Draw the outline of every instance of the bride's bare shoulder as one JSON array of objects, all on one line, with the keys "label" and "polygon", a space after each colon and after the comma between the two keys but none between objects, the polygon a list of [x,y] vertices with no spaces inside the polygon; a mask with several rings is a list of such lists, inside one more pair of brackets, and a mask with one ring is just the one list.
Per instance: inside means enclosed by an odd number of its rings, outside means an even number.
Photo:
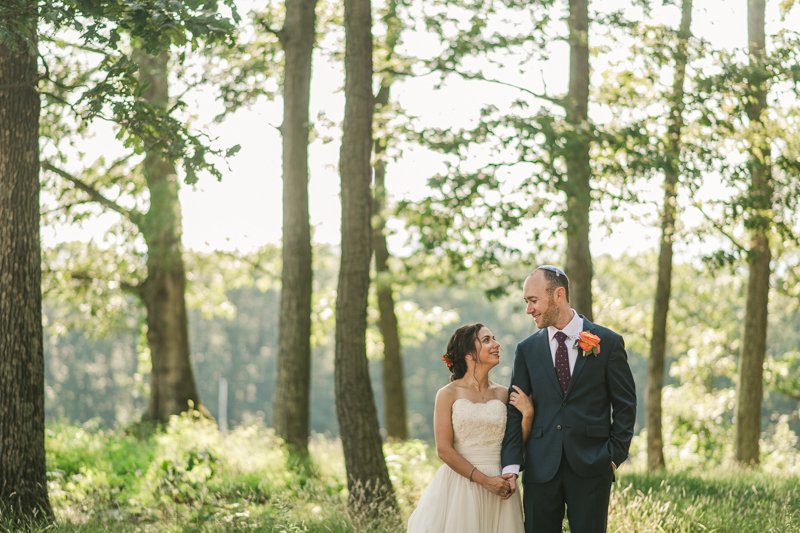
[{"label": "bride's bare shoulder", "polygon": [[502,385],[492,382],[491,383],[491,389],[496,399],[500,400],[505,403],[508,401],[508,388]]},{"label": "bride's bare shoulder", "polygon": [[451,404],[460,397],[458,388],[455,384],[451,382],[446,385],[438,390],[436,396],[436,404],[444,403]]}]

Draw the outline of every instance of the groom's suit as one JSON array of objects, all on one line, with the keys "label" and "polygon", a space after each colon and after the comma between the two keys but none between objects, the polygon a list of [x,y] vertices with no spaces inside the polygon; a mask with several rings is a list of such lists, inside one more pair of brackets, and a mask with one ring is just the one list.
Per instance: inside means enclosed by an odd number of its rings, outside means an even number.
[{"label": "groom's suit", "polygon": [[556,371],[547,327],[538,331],[517,345],[511,382],[526,394],[531,394],[535,410],[531,432],[524,450],[521,426],[522,414],[508,403],[508,417],[501,458],[503,467],[519,465],[524,486],[525,529],[527,533],[560,533],[566,503],[572,533],[600,533],[606,530],[609,492],[613,477],[612,460],[617,467],[627,459],[635,422],[636,402],[635,388],[622,336],[608,329],[594,324],[581,316],[584,331],[589,331],[600,338],[598,355],[585,355],[579,348],[567,389],[563,394]]}]

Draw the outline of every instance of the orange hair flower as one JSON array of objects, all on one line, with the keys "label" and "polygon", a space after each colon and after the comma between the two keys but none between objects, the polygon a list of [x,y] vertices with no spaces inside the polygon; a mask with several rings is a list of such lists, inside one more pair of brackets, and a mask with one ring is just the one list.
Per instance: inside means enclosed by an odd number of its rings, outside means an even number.
[{"label": "orange hair flower", "polygon": [[447,367],[450,368],[453,366],[453,362],[452,362],[450,357],[448,354],[444,354],[442,357],[442,361],[444,361],[445,362]]}]

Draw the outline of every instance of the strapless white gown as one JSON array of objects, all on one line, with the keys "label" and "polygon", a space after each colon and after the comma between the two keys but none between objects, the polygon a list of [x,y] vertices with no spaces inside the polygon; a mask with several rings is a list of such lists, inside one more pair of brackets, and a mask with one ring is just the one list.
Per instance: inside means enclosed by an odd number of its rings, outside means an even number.
[{"label": "strapless white gown", "polygon": [[[522,508],[519,491],[506,501],[455,472],[445,464],[436,473],[431,483],[423,492],[416,509],[408,519],[408,533],[520,533],[524,531]],[[496,476],[501,474],[500,454],[505,430],[507,413],[505,404],[499,400],[491,400],[485,403],[474,403],[463,398],[455,401],[451,411],[455,450],[487,476]]]}]

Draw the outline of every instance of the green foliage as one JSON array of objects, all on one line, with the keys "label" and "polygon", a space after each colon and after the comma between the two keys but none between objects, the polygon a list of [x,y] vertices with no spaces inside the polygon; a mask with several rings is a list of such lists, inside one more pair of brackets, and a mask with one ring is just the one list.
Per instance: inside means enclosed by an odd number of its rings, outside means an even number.
[{"label": "green foliage", "polygon": [[[681,35],[680,30],[650,18],[628,24],[624,31],[607,34],[609,45],[621,58],[611,63],[609,68],[602,73],[603,84],[592,88],[594,102],[611,117],[598,131],[598,140],[592,155],[607,189],[606,197],[616,209],[641,202],[638,194],[644,181],[661,181],[669,169],[678,176],[678,186],[692,194],[702,183],[706,162],[719,158],[718,147],[705,143],[699,125],[692,119],[708,107],[707,101],[696,94],[694,77],[712,48],[706,40],[690,35]],[[682,98],[678,99],[673,85],[677,74],[677,63],[682,60],[686,64]],[[676,144],[680,153],[677,159],[670,151]],[[677,125],[681,128],[680,138],[673,137]],[[679,107],[682,113],[679,117],[671,114]]]},{"label": "green foliage", "polygon": [[[187,253],[189,318],[194,371],[205,404],[216,416],[219,379],[225,377],[229,385],[228,418],[234,424],[260,419],[270,423],[277,342],[280,261],[278,248],[268,247],[252,255]],[[676,264],[673,276],[673,301],[669,321],[667,354],[670,370],[665,389],[665,434],[676,461],[683,452],[717,462],[728,453],[734,391],[746,287],[738,273]],[[69,299],[72,289],[45,293],[47,416],[51,420],[61,417],[82,422],[100,416],[106,426],[131,423],[144,406],[150,359],[141,333],[135,301],[128,302],[130,314],[93,311],[109,294],[101,283],[102,293]],[[508,295],[489,302],[483,294],[498,281],[477,276],[468,285],[454,288],[400,284],[396,292],[396,307],[403,343],[406,390],[411,436],[432,439],[433,399],[437,390],[448,382],[449,374],[440,359],[449,336],[458,324],[480,321],[489,326],[502,344],[502,360],[491,376],[498,383],[508,382],[515,344],[536,331],[519,297],[518,284],[527,272],[524,266],[509,271]],[[595,257],[594,299],[597,321],[623,334],[640,395],[638,405],[643,405],[657,255],[650,253],[632,257]],[[769,436],[783,415],[792,431],[800,432],[796,353],[800,340],[800,313],[795,296],[777,287],[773,292],[765,376],[769,387],[765,399],[762,430]],[[336,435],[333,387],[333,336],[337,256],[332,249],[315,247],[311,430]],[[372,382],[381,383],[381,349],[373,305],[368,336]],[[382,387],[374,387],[378,411],[382,413]],[[639,409],[638,429],[644,425],[643,409]]]},{"label": "green foliage", "polygon": [[[798,63],[800,51],[800,36],[794,31],[785,29],[767,37],[767,50],[762,58],[755,62],[746,54],[746,50],[733,52],[713,51],[714,67],[698,72],[696,79],[696,93],[703,105],[697,107],[696,119],[704,143],[726,157],[708,158],[701,167],[706,173],[718,172],[729,192],[729,197],[716,198],[699,207],[708,221],[703,233],[723,235],[728,241],[722,254],[711,256],[712,261],[721,259],[745,259],[750,252],[748,238],[752,230],[770,235],[770,246],[778,262],[782,251],[798,242],[797,226],[800,191],[800,141],[794,126],[800,113],[796,98],[800,82]],[[762,167],[768,179],[765,190],[759,193],[752,188],[753,170]],[[759,103],[759,91],[767,92],[766,102]],[[754,116],[755,111],[765,106],[758,117]]]},{"label": "green foliage", "polygon": [[[395,314],[397,318],[400,337],[400,345],[404,350],[421,346],[431,336],[437,337],[448,331],[459,321],[459,313],[454,310],[445,310],[438,306],[428,310],[421,309],[417,303],[409,300],[395,303]],[[370,296],[368,311],[367,352],[369,359],[381,359],[384,353],[383,340],[378,327],[379,313],[377,306],[377,297],[372,289]]]},{"label": "green foliage", "polygon": [[45,324],[53,334],[65,333],[70,330],[91,328],[95,335],[101,337],[123,329],[137,328],[141,313],[136,291],[146,276],[145,259],[128,241],[116,242],[109,236],[105,243],[99,244],[93,241],[87,243],[67,242],[59,244],[55,247],[43,250],[43,265],[42,288],[44,300],[49,307]]},{"label": "green foliage", "polygon": [[[319,465],[310,476],[291,465],[290,458],[272,430],[259,425],[240,427],[222,437],[212,422],[193,412],[173,417],[166,426],[140,439],[120,431],[99,430],[90,424],[79,426],[60,424],[48,426],[47,437],[49,491],[57,514],[56,529],[66,531],[126,531],[129,527],[174,531],[216,530],[299,531],[312,526],[314,531],[354,531],[354,523],[345,515],[347,488],[340,442],[326,439],[314,439],[311,449],[314,462]],[[419,443],[410,449],[396,444],[396,455],[417,464],[419,451],[427,447]],[[395,469],[401,468],[397,458]]]},{"label": "green foliage", "polygon": [[[667,366],[669,372],[663,393],[663,427],[667,465],[690,464],[698,466],[709,462],[720,464],[728,460],[732,454],[733,416],[735,401],[735,382],[742,331],[746,285],[739,274],[679,264],[674,266],[672,282],[672,300],[668,321]],[[623,334],[636,380],[640,406],[644,405],[644,388],[657,260],[655,252],[639,256],[614,259],[604,255],[596,259],[594,297],[597,321]],[[787,430],[800,431],[797,416],[797,382],[790,370],[796,362],[794,355],[798,341],[796,324],[800,317],[788,298],[773,290],[766,367],[771,390],[766,392],[762,429],[765,442],[777,434],[782,445],[792,441],[792,436],[780,437]],[[644,424],[643,409],[638,409],[638,428]]]},{"label": "green foliage", "polygon": [[225,105],[225,111],[216,120],[222,120],[227,115],[243,107],[251,106],[261,97],[272,99],[280,92],[283,61],[283,53],[277,28],[285,15],[285,7],[282,1],[269,1],[261,10],[249,12],[234,34],[232,44],[220,43],[210,48],[207,52],[209,60],[205,67],[204,77],[206,81],[218,87],[221,102]]},{"label": "green foliage", "polygon": [[[216,118],[221,121],[230,114],[242,108],[249,108],[262,98],[271,100],[282,93],[284,53],[281,40],[284,36],[283,25],[285,14],[285,3],[279,0],[270,0],[260,7],[249,12],[233,32],[231,42],[216,42],[205,51],[208,60],[203,69],[203,81],[214,86],[219,92],[219,99],[226,109]],[[343,51],[343,39],[332,38],[343,26],[343,5],[339,2],[318,1],[316,12],[316,26],[320,43],[326,45],[322,53],[333,55]]]},{"label": "green foliage", "polygon": [[[139,81],[134,48],[155,55],[163,51],[176,50],[183,61],[187,51],[227,40],[239,18],[234,3],[229,0],[194,0],[186,2],[166,2],[162,0],[149,0],[142,2],[85,1],[79,2],[50,1],[41,4],[38,46],[45,70],[40,85],[43,96],[42,135],[50,141],[43,151],[52,164],[64,159],[63,150],[77,141],[70,138],[84,135],[88,124],[98,119],[117,125],[117,136],[126,148],[139,156],[145,151],[159,154],[168,161],[182,161],[188,183],[196,182],[198,172],[207,172],[220,179],[221,175],[211,160],[215,157],[230,157],[238,148],[224,150],[212,148],[206,135],[190,131],[184,119],[174,113],[186,106],[180,99],[167,108],[148,103],[142,96],[147,87]],[[89,166],[89,172],[115,175],[117,170],[130,172],[132,165],[119,169],[121,161],[106,167],[99,161]],[[229,16],[222,15],[220,9],[223,5]],[[102,188],[104,183],[95,183],[96,188]]]},{"label": "green foliage", "polygon": [[[442,74],[442,83],[450,76],[509,87],[517,93],[512,97],[483,106],[471,127],[420,127],[411,139],[445,156],[446,171],[431,177],[428,183],[433,192],[421,202],[402,202],[397,209],[407,224],[415,253],[442,263],[451,283],[464,271],[467,279],[476,271],[493,271],[503,280],[488,293],[497,296],[511,279],[502,277],[503,266],[516,261],[532,262],[536,257],[562,247],[559,237],[565,228],[567,209],[565,198],[575,198],[584,193],[595,199],[610,199],[612,213],[603,212],[610,219],[621,201],[632,199],[623,179],[620,193],[609,184],[619,185],[621,176],[611,169],[617,147],[611,147],[611,142],[619,143],[623,135],[593,121],[578,125],[566,116],[570,105],[564,94],[548,94],[545,81],[535,82],[538,76],[529,63],[533,60],[547,60],[550,42],[567,39],[566,4],[558,2],[487,2],[433,2],[425,11],[426,27],[444,47],[436,50],[426,64]],[[610,29],[626,28],[631,25],[622,11],[591,10],[590,36],[594,56],[607,56]],[[567,175],[567,162],[586,158],[581,150],[588,142],[592,145],[590,190],[578,191]],[[523,86],[470,68],[476,58],[511,79],[526,75]],[[636,133],[636,143],[647,145],[646,132]],[[594,94],[591,115],[601,99]],[[636,2],[648,13],[648,2]],[[512,65],[508,54],[521,58]],[[425,264],[425,257],[413,260]]]},{"label": "green foliage", "polygon": [[[351,518],[346,512],[347,486],[340,441],[318,436],[311,440],[312,473],[294,467],[273,431],[257,425],[238,427],[223,438],[211,423],[191,413],[172,418],[166,426],[142,439],[117,431],[100,430],[90,425],[57,424],[48,426],[46,438],[49,489],[57,520],[49,529],[66,532],[125,531],[242,531],[328,533],[384,532],[400,533],[420,496],[441,464],[432,445],[419,441],[385,444],[384,453],[401,509],[402,522],[380,519],[367,522]],[[608,531],[645,533],[711,531],[730,533],[741,531],[796,533],[800,514],[800,484],[796,473],[767,466],[761,471],[705,465],[702,469],[687,465],[669,474],[649,475],[634,465],[624,465],[612,490]],[[798,454],[795,449],[772,454]],[[15,532],[13,524],[0,526]]]}]

